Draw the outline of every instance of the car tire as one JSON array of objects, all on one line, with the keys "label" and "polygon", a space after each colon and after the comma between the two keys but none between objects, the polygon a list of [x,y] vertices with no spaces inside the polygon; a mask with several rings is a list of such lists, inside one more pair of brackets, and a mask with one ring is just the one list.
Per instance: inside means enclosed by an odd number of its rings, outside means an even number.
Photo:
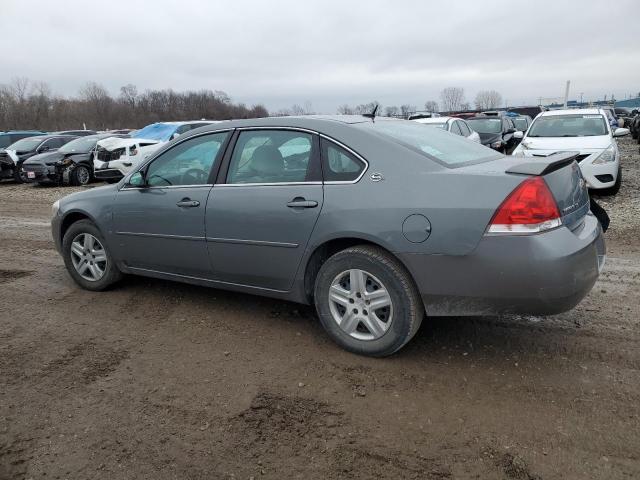
[{"label": "car tire", "polygon": [[619,165],[616,181],[612,187],[606,188],[598,191],[599,195],[608,196],[616,195],[619,191],[621,187],[622,179],[622,169]]},{"label": "car tire", "polygon": [[80,164],[75,166],[70,173],[69,177],[69,181],[72,186],[83,186],[89,184],[91,180],[91,170],[86,165]]},{"label": "car tire", "polygon": [[[62,244],[62,254],[67,270],[75,282],[84,289],[94,291],[101,291],[106,289],[121,279],[123,275],[119,270],[111,254],[108,246],[102,234],[92,221],[86,220],[81,220],[72,224],[65,233]],[[93,271],[93,261],[90,272],[84,276],[80,272],[77,266],[82,260],[77,253],[72,252],[72,246],[75,248],[74,242],[87,246],[83,241],[82,235],[88,235],[93,237],[100,245],[101,249],[96,248],[95,252],[103,251],[105,261],[94,261],[98,271],[102,270],[101,276],[92,280],[88,278]],[[89,257],[93,250],[90,250],[85,254]],[[95,259],[103,257],[95,255]]]},{"label": "car tire", "polygon": [[22,172],[21,174],[20,169],[14,171],[13,176],[15,182],[21,184],[26,182],[22,176]]},{"label": "car tire", "polygon": [[[381,357],[391,355],[408,343],[418,330],[424,315],[424,306],[417,288],[410,274],[397,259],[381,248],[367,245],[361,245],[348,248],[335,254],[325,261],[319,271],[315,281],[314,298],[316,309],[323,327],[334,341],[348,351],[366,356]],[[387,294],[389,305],[372,311],[374,302],[379,304],[388,300],[373,295]],[[351,287],[351,279],[359,277],[358,271],[363,273],[359,283],[362,288]],[[331,299],[330,294],[337,295],[344,295],[340,298],[341,304]],[[348,314],[354,313],[354,317],[346,318]],[[367,325],[375,325],[374,329]]]}]

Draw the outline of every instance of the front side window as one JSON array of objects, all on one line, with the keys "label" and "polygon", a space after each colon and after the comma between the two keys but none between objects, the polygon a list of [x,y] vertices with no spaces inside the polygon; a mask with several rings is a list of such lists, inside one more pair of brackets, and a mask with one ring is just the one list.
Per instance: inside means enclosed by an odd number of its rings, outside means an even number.
[{"label": "front side window", "polygon": [[462,136],[469,137],[467,136],[471,135],[471,131],[465,121],[459,120],[458,122],[457,120],[458,126],[459,126],[462,133]]},{"label": "front side window", "polygon": [[353,181],[357,179],[366,165],[349,152],[330,141],[323,138],[321,143],[322,147],[322,151],[323,173],[325,181]]},{"label": "front side window", "polygon": [[304,132],[281,130],[257,130],[240,132],[230,162],[227,183],[236,184],[305,182],[310,180],[313,173],[313,135]]},{"label": "front side window", "polygon": [[457,135],[462,135],[462,133],[459,127],[459,122],[455,121],[454,120],[451,124],[451,127],[450,132]]},{"label": "front side window", "polygon": [[213,167],[219,160],[221,148],[229,133],[224,132],[194,137],[178,144],[155,159],[146,169],[146,181],[149,186],[160,186],[164,187],[186,185],[203,185],[209,183],[209,176]]}]

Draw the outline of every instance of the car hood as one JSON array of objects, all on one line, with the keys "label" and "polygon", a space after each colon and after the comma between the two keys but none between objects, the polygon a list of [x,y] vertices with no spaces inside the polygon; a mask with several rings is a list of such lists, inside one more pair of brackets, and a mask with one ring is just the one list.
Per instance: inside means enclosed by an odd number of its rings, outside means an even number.
[{"label": "car hood", "polygon": [[600,149],[604,149],[611,145],[612,141],[608,135],[600,135],[602,136],[580,137],[527,137],[521,142],[523,147],[530,150],[577,151]]},{"label": "car hood", "polygon": [[62,159],[65,156],[57,151],[44,152],[46,153],[37,154],[31,157],[24,162],[25,165],[42,164],[53,164]]},{"label": "car hood", "polygon": [[[97,142],[98,146],[110,151],[120,148],[130,147],[131,146],[136,145],[143,139],[135,138],[123,138],[111,137]],[[149,143],[156,144],[161,142],[154,140],[146,140],[145,138],[144,142]]]},{"label": "car hood", "polygon": [[502,140],[502,133],[479,133],[481,143],[485,144],[492,143],[497,141]]}]

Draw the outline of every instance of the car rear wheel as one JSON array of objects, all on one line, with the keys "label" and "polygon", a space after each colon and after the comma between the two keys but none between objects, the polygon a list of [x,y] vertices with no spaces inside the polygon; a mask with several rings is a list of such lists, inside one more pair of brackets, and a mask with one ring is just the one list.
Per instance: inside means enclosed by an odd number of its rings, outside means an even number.
[{"label": "car rear wheel", "polygon": [[85,165],[77,165],[70,173],[69,178],[70,184],[74,186],[83,186],[88,184],[91,180],[91,173],[89,168]]},{"label": "car rear wheel", "polygon": [[84,289],[95,291],[104,290],[122,278],[122,274],[118,269],[110,253],[102,234],[90,220],[81,220],[71,225],[63,237],[62,249],[65,265],[73,280]]},{"label": "car rear wheel", "polygon": [[424,315],[424,308],[418,291],[410,275],[398,260],[380,248],[366,245],[348,248],[335,254],[323,264],[317,276],[315,286],[315,304],[322,325],[335,342],[347,350],[360,354],[379,357],[390,355],[404,346],[416,334]]}]

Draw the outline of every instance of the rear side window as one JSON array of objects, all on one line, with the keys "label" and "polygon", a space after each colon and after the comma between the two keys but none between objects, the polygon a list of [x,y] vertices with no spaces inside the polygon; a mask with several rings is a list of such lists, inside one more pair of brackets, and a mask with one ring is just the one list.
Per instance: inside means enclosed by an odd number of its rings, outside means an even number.
[{"label": "rear side window", "polygon": [[462,133],[459,126],[459,122],[457,121],[453,121],[451,125],[451,127],[450,132],[455,134],[458,135],[462,135]]},{"label": "rear side window", "polygon": [[466,122],[459,120],[458,122],[457,120],[458,126],[459,126],[462,133],[462,136],[469,137],[467,136],[471,135],[471,131]]},{"label": "rear side window", "polygon": [[351,153],[342,148],[330,141],[323,138],[321,139],[322,161],[323,174],[325,181],[353,181],[357,179],[365,168],[365,164]]}]

